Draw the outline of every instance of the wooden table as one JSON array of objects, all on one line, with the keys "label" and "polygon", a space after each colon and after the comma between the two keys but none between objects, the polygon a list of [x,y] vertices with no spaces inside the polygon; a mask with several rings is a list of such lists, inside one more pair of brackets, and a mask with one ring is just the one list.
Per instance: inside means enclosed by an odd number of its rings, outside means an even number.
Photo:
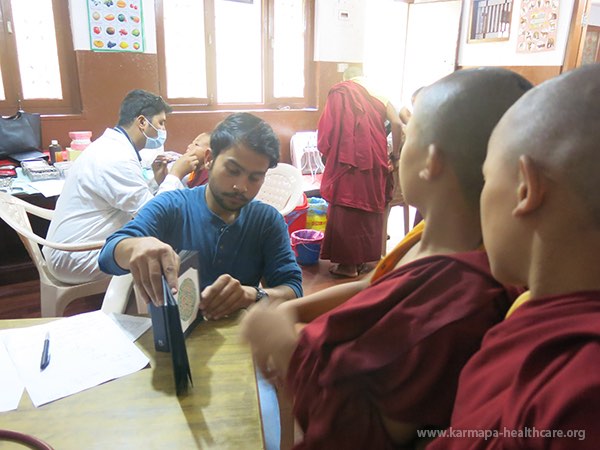
[{"label": "wooden table", "polygon": [[[180,398],[175,395],[170,354],[154,352],[152,330],[148,331],[136,342],[151,360],[151,367],[37,408],[33,406],[26,392],[21,401],[18,410],[0,414],[0,428],[17,431],[35,436],[45,441],[57,450],[82,449],[199,449],[210,448],[248,450],[264,448],[254,367],[249,349],[239,341],[238,317],[214,322],[202,322],[186,340],[194,385],[189,394]],[[0,320],[0,329],[29,326],[42,323],[48,319]],[[0,447],[5,448],[6,443],[0,443]]]}]

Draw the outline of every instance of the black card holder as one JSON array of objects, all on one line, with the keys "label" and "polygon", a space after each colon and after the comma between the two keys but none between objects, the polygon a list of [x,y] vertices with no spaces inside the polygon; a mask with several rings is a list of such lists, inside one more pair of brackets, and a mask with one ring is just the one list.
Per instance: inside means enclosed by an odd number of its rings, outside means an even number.
[{"label": "black card holder", "polygon": [[193,385],[185,341],[178,306],[163,275],[163,292],[165,304],[161,306],[156,306],[151,302],[149,305],[149,310],[151,317],[156,351],[171,352],[176,392],[177,395],[183,394],[187,391],[189,384]]}]

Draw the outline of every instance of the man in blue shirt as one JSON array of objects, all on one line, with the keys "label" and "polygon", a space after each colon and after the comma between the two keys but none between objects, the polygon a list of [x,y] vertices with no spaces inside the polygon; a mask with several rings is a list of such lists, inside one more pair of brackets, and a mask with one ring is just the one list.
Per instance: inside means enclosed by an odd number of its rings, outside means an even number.
[{"label": "man in blue shirt", "polygon": [[[283,218],[275,208],[258,201],[252,201],[261,188],[267,170],[277,164],[279,157],[279,140],[266,122],[249,113],[231,114],[212,131],[210,148],[206,150],[204,163],[209,173],[208,184],[197,188],[167,192],[158,196],[146,205],[131,222],[108,238],[99,256],[99,267],[109,274],[120,275],[130,271],[142,299],[159,305],[163,300],[161,273],[165,277],[172,291],[176,293],[179,260],[176,250],[198,250],[200,257],[200,275],[202,286],[201,312],[207,319],[218,319],[247,306],[267,295],[274,300],[285,300],[302,296],[302,277],[289,241],[287,227]],[[258,287],[261,278],[268,288],[264,290]]]}]

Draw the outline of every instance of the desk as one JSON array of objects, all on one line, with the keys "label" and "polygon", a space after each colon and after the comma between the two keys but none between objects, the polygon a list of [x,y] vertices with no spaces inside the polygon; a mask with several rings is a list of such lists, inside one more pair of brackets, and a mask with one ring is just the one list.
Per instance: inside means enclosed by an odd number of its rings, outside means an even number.
[{"label": "desk", "polygon": [[[136,342],[151,360],[151,367],[80,393],[62,399],[35,409],[25,392],[18,410],[0,414],[0,427],[33,435],[45,441],[57,450],[80,449],[201,449],[210,448],[244,450],[264,449],[254,368],[250,351],[239,339],[238,317],[215,322],[205,322],[199,325],[187,339],[187,348],[194,384],[189,394],[179,399],[175,396],[170,353],[155,353],[151,329]],[[0,329],[28,326],[42,323],[48,319],[0,320]]]}]

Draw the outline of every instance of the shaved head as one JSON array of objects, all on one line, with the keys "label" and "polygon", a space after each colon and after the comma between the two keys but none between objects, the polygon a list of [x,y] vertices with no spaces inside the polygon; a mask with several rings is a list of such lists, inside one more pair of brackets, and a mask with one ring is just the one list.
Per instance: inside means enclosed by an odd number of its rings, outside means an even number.
[{"label": "shaved head", "polygon": [[596,225],[600,226],[600,63],[581,67],[543,83],[527,94],[511,108],[499,124],[491,139],[501,140],[505,158],[509,158],[515,165],[520,155],[526,155],[552,179],[570,188],[584,203]]},{"label": "shaved head", "polygon": [[498,68],[478,68],[458,71],[421,90],[416,100],[415,111],[411,119],[418,129],[418,140],[420,148],[428,148],[432,143],[438,147],[455,172],[468,202],[478,208],[480,192],[483,186],[482,166],[486,156],[488,142],[492,131],[502,116],[532,85],[523,77],[509,70]]}]

